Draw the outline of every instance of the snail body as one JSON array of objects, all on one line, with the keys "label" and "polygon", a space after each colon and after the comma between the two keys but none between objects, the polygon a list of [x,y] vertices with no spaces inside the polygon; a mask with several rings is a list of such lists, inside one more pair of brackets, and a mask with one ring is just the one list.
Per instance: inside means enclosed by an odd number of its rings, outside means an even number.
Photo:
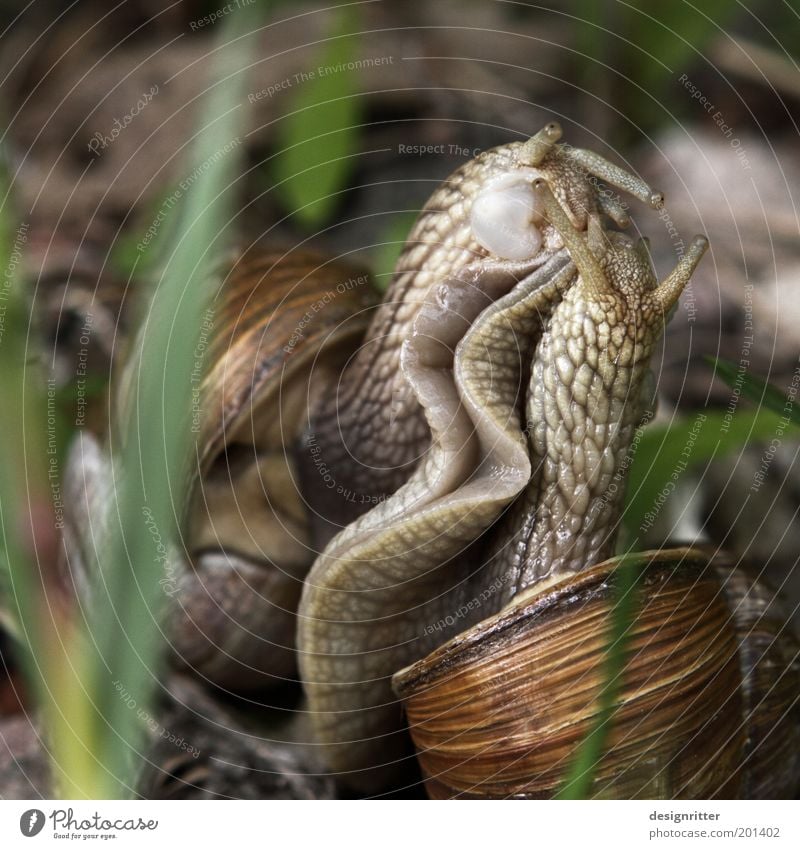
[{"label": "snail body", "polygon": [[[606,559],[613,552],[631,440],[650,407],[649,358],[670,313],[706,248],[706,239],[697,236],[670,276],[658,285],[645,246],[603,226],[598,208],[578,224],[545,176],[529,174],[534,201],[510,197],[524,209],[513,225],[550,226],[562,247],[505,293],[490,292],[491,274],[470,284],[490,294],[491,302],[473,311],[449,289],[425,300],[401,349],[400,366],[425,412],[432,436],[431,449],[396,494],[338,534],[318,558],[303,588],[298,637],[301,671],[318,740],[324,744],[328,766],[356,786],[372,789],[402,781],[402,765],[412,758],[395,695],[403,700],[411,734],[431,795],[542,797],[556,793],[573,750],[594,720],[605,648],[603,623],[617,563]],[[644,599],[616,736],[595,780],[599,796],[766,796],[788,792],[798,772],[796,757],[761,782],[753,777],[753,742],[783,705],[795,704],[800,681],[797,657],[785,639],[778,673],[774,656],[755,660],[742,626],[748,598],[729,607],[706,554],[673,550],[644,557],[640,569]],[[465,333],[446,336],[443,312],[454,305],[470,323]],[[753,685],[767,678],[770,697],[754,699]],[[527,356],[531,357],[529,391],[520,393]],[[524,395],[528,427],[520,427],[520,394]],[[782,724],[783,740],[794,737],[793,725]],[[502,237],[493,244],[511,254]],[[583,662],[569,662],[574,650]]]},{"label": "snail body", "polygon": [[[546,187],[541,186],[547,214],[560,228],[580,276],[555,310],[536,350],[527,400],[532,459],[538,469],[490,544],[482,586],[494,586],[502,608],[393,677],[394,690],[403,701],[431,796],[551,797],[562,787],[572,754],[600,717],[606,633],[620,559],[601,562],[612,550],[625,487],[620,486],[633,432],[648,408],[644,377],[651,351],[666,317],[705,250],[705,239],[697,237],[672,274],[656,287],[644,247],[590,226],[588,241],[573,230]],[[766,613],[768,590],[722,557],[691,548],[638,554],[638,608],[629,629],[631,648],[622,679],[608,750],[597,766],[591,795],[615,798],[769,798],[794,793],[798,778],[798,756],[781,757],[765,742],[772,733],[790,753],[797,752],[797,699],[800,683],[797,642]]]},{"label": "snail body", "polygon": [[[169,554],[179,576],[171,629],[177,662],[221,686],[252,690],[300,672],[315,746],[329,771],[362,793],[397,788],[419,762],[431,796],[542,797],[556,793],[571,752],[596,717],[607,619],[616,579],[615,541],[631,438],[651,406],[650,354],[707,244],[698,236],[670,275],[658,284],[646,248],[610,226],[629,223],[625,206],[597,188],[597,177],[655,207],[662,201],[645,183],[593,153],[559,145],[560,129],[551,123],[531,139],[488,150],[446,179],[420,213],[381,303],[358,268],[300,252],[239,258],[222,288],[201,396],[198,453],[185,527],[186,551]],[[640,601],[610,750],[597,771],[596,796],[779,795],[798,773],[794,758],[780,765],[775,740],[797,742],[782,706],[795,705],[800,674],[790,638],[766,646],[774,624],[762,609],[765,590],[703,552],[691,549],[638,555]],[[88,504],[85,461],[75,464],[76,502]],[[709,747],[687,759],[699,734],[709,736]],[[110,479],[101,451],[94,454],[99,478]],[[89,508],[72,525],[90,523]]]},{"label": "snail body", "polygon": [[489,555],[488,581],[504,579],[498,603],[547,578],[578,572],[611,556],[624,493],[622,472],[636,428],[649,413],[649,359],[669,313],[707,247],[704,237],[696,237],[672,274],[658,285],[643,241],[635,244],[621,233],[603,233],[597,220],[591,223],[588,241],[575,231],[545,183],[536,186],[550,219],[557,224],[579,273],[577,279],[555,309],[534,355],[528,392],[527,427],[530,434],[531,461],[536,471],[505,524],[510,533],[501,533]]}]

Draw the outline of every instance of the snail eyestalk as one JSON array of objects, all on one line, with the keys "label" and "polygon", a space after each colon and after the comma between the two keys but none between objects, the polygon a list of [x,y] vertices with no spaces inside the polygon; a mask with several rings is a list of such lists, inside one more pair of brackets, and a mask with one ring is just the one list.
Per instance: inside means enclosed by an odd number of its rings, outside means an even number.
[{"label": "snail eyestalk", "polygon": [[549,221],[558,232],[580,274],[581,284],[585,290],[599,297],[613,291],[599,262],[589,247],[584,236],[576,230],[544,180],[539,179],[534,182],[534,189],[540,199]]},{"label": "snail eyestalk", "polygon": [[576,148],[566,148],[566,154],[585,169],[590,174],[600,178],[609,184],[632,195],[642,202],[647,204],[653,208],[657,208],[663,204],[664,200],[663,193],[654,190],[643,180],[620,167],[612,164],[595,152]]},{"label": "snail eyestalk", "polygon": [[521,159],[528,165],[534,167],[538,166],[552,150],[562,135],[562,127],[556,122],[551,122],[529,139],[524,145]]},{"label": "snail eyestalk", "polygon": [[666,314],[677,301],[692,275],[708,246],[708,239],[702,235],[696,235],[692,241],[688,250],[680,260],[677,266],[659,286],[652,292]]}]

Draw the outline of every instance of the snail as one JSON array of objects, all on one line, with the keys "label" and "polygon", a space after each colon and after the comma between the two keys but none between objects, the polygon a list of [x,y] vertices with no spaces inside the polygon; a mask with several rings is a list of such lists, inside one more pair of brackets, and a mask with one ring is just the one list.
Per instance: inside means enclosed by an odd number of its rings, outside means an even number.
[{"label": "snail", "polygon": [[[186,427],[194,431],[197,458],[187,483],[188,509],[182,523],[182,548],[168,544],[144,510],[141,532],[153,538],[153,553],[163,561],[167,630],[174,666],[192,669],[210,683],[245,693],[295,678],[294,629],[302,581],[314,558],[302,502],[295,489],[293,464],[284,443],[298,427],[308,398],[321,390],[363,336],[368,315],[364,309],[376,300],[362,269],[306,251],[288,255],[269,251],[235,257],[198,335],[195,351],[197,372],[192,375],[195,399]],[[68,553],[65,568],[81,599],[90,600],[96,580],[89,570],[109,506],[114,504],[113,485],[120,485],[120,471],[113,471],[109,448],[84,431],[71,446],[66,473],[65,547]],[[136,357],[128,357],[117,384],[115,401],[119,420],[126,421],[132,381],[138,379]],[[204,374],[199,369],[206,360],[211,366]],[[313,366],[314,387],[308,381]]]},{"label": "snail", "polygon": [[[698,235],[669,277],[657,284],[645,244],[604,228],[597,212],[587,214],[585,236],[551,188],[552,175],[532,177],[533,202],[525,205],[557,232],[570,259],[555,255],[506,294],[470,315],[467,330],[442,338],[446,318],[459,296],[442,290],[425,300],[401,349],[400,364],[428,417],[432,447],[406,483],[390,499],[344,529],[322,552],[306,581],[299,613],[300,668],[316,729],[330,767],[364,790],[392,786],[409,756],[404,721],[390,684],[401,699],[432,795],[548,797],[557,791],[573,744],[591,727],[603,658],[604,617],[617,563],[612,560],[631,439],[651,407],[650,355],[681,292],[707,247]],[[643,556],[644,613],[637,619],[635,681],[625,693],[621,740],[596,780],[606,796],[768,795],[788,792],[797,773],[797,758],[755,774],[771,753],[757,750],[768,723],[796,702],[800,671],[791,638],[781,634],[780,649],[754,654],[746,622],[757,586],[724,605],[722,583],[709,583],[710,559],[696,552],[677,550]],[[524,431],[518,413],[525,354],[530,360]],[[783,741],[796,742],[795,724],[779,723]],[[443,624],[461,632],[445,645]],[[675,641],[666,654],[660,639]]]},{"label": "snail", "polygon": [[[411,232],[382,303],[376,304],[358,271],[296,250],[284,256],[241,258],[220,291],[221,315],[210,350],[190,511],[184,526],[185,552],[169,554],[180,569],[172,632],[179,661],[217,684],[243,690],[284,678],[297,661],[316,747],[329,770],[361,793],[400,788],[418,757],[430,795],[545,796],[555,793],[573,744],[591,724],[605,644],[605,619],[615,584],[614,548],[630,439],[653,402],[648,357],[706,245],[699,236],[669,276],[658,285],[645,246],[607,226],[629,224],[626,205],[596,184],[599,179],[657,208],[663,199],[641,180],[590,152],[559,144],[561,128],[551,123],[531,139],[488,150],[456,171],[434,192]],[[775,628],[758,610],[766,591],[693,548],[639,555],[641,595],[631,669],[657,678],[663,655],[638,651],[672,637],[674,677],[647,702],[624,684],[612,759],[598,770],[597,792],[608,795],[773,795],[784,792],[798,770],[793,758],[776,766],[774,745],[795,739],[780,706],[792,706],[799,673],[788,634],[759,654],[751,637]],[[709,727],[724,741],[704,762],[692,757],[691,743]],[[728,689],[696,716],[697,693],[723,673]],[[89,505],[84,459],[74,462],[75,503]],[[679,661],[690,648],[701,658],[688,672]],[[583,702],[553,688],[577,683]],[[77,538],[91,517],[87,508],[73,523]],[[652,708],[653,719],[639,738],[637,719]],[[537,713],[550,700],[564,708],[564,714]],[[569,663],[572,649],[586,645],[577,663]]]},{"label": "snail", "polygon": [[[401,367],[401,345],[426,301],[447,290],[466,303],[448,303],[444,333],[457,337],[481,309],[541,267],[566,262],[559,235],[543,216],[531,182],[538,176],[549,176],[576,226],[585,227],[589,214],[602,210],[620,223],[628,222],[624,206],[596,186],[597,176],[653,205],[661,200],[645,183],[592,153],[560,145],[561,127],[550,123],[529,140],[491,149],[458,170],[433,194],[412,231],[386,296],[379,305],[368,275],[356,265],[303,250],[289,252],[252,250],[233,258],[198,337],[198,375],[205,371],[189,418],[198,457],[188,487],[190,509],[182,524],[182,549],[166,549],[159,530],[142,514],[142,533],[154,537],[154,551],[165,563],[162,585],[168,600],[168,631],[173,659],[180,668],[191,668],[212,683],[238,691],[257,690],[294,676],[295,612],[304,578],[318,551],[341,529],[401,487],[428,448],[431,433],[423,409]],[[112,469],[108,448],[84,430],[73,446],[66,473],[68,574],[85,598],[91,594],[94,579],[87,571],[105,510],[113,501],[112,481],[121,473]],[[142,343],[134,340],[115,388],[117,419],[126,421],[132,381],[139,379],[137,353]],[[472,286],[447,287],[449,280],[472,279]],[[514,244],[531,237],[525,257]]]}]

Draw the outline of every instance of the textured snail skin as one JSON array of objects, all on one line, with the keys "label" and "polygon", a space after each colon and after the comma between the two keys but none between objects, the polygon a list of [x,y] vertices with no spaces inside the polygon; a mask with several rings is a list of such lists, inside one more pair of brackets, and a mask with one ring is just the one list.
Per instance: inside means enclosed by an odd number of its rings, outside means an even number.
[{"label": "textured snail skin", "polygon": [[[437,301],[448,301],[427,328],[430,349],[444,345],[443,361],[449,361],[455,342],[463,336],[477,309],[507,293],[522,279],[552,259],[562,248],[561,236],[546,220],[536,225],[540,249],[525,260],[504,260],[489,253],[473,233],[473,204],[492,186],[546,178],[575,227],[584,230],[590,215],[602,209],[624,223],[625,211],[597,192],[593,174],[655,206],[661,199],[645,183],[592,153],[556,144],[562,132],[557,124],[550,124],[527,142],[516,142],[488,150],[458,169],[437,188],[425,206],[410,233],[386,295],[375,314],[359,352],[348,365],[329,398],[311,412],[309,437],[336,483],[335,492],[321,485],[315,462],[305,462],[303,486],[321,529],[316,542],[322,546],[332,535],[406,481],[430,443],[431,426],[402,360],[405,341],[422,330],[413,328],[420,310],[438,310]],[[498,236],[509,222],[497,221]],[[484,234],[491,224],[482,221]]]},{"label": "textured snail skin", "polygon": [[[331,770],[345,772],[350,782],[371,790],[393,780],[407,751],[407,740],[390,684],[391,674],[429,651],[449,635],[435,627],[472,595],[470,581],[486,588],[486,579],[471,574],[483,564],[476,541],[527,484],[533,469],[518,410],[523,377],[551,314],[577,277],[563,245],[574,251],[566,235],[583,230],[592,220],[599,229],[598,210],[586,172],[556,148],[554,169],[549,169],[547,155],[536,169],[518,159],[524,145],[500,150],[535,181],[546,180],[554,189],[544,200],[563,217],[542,223],[545,264],[534,263],[535,269],[516,268],[517,283],[509,291],[509,265],[497,260],[478,262],[457,277],[438,275],[437,265],[420,265],[426,284],[418,302],[387,306],[386,317],[397,309],[390,365],[400,372],[379,372],[386,381],[403,380],[426,417],[433,445],[406,483],[393,496],[343,530],[322,553],[305,583],[299,615],[298,646],[301,673],[318,740],[326,745],[326,759]],[[624,276],[634,259],[634,290],[653,283],[648,259],[625,244],[613,262]],[[466,176],[496,179],[496,171],[468,167],[443,190],[461,187]],[[456,222],[467,222],[466,201],[450,198],[447,209],[463,207]],[[471,606],[459,616],[458,627],[467,627],[477,611]],[[419,227],[400,266],[413,259]],[[636,186],[642,199],[654,197],[648,187]],[[410,327],[402,320],[401,308],[410,313]],[[452,239],[448,224],[438,238]],[[636,371],[636,381],[646,369],[646,361]],[[429,207],[441,204],[441,191]],[[431,261],[427,253],[414,261]],[[659,333],[663,323],[663,310],[659,312]],[[383,439],[392,449],[393,437]],[[366,418],[374,426],[375,414]]]},{"label": "textured snail skin", "polygon": [[634,243],[621,233],[603,233],[596,222],[589,228],[590,244],[575,232],[543,183],[538,190],[547,196],[545,204],[550,220],[558,222],[580,275],[557,307],[540,341],[532,367],[526,407],[534,474],[524,493],[500,525],[494,544],[489,550],[487,571],[480,578],[491,584],[503,577],[502,587],[496,595],[495,610],[524,589],[551,577],[560,578],[606,560],[612,553],[625,489],[623,468],[636,428],[650,411],[649,362],[653,347],[663,332],[665,318],[691,276],[707,245],[705,238],[697,236],[673,273],[661,285],[657,283],[644,242]]}]

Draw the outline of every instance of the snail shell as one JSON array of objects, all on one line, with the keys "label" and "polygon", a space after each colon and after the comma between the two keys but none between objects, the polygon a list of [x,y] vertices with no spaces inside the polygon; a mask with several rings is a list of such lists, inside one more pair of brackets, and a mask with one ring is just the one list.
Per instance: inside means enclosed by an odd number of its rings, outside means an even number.
[{"label": "snail shell", "polygon": [[[778,798],[793,794],[797,784],[800,729],[797,696],[800,685],[798,646],[791,638],[776,639],[780,626],[776,618],[764,615],[768,591],[725,561],[695,548],[637,554],[636,613],[627,635],[627,656],[605,751],[595,770],[590,796],[612,798]],[[615,559],[517,600],[393,677],[394,688],[403,702],[431,797],[544,798],[553,796],[563,783],[578,745],[592,729],[599,715],[610,609],[616,597],[616,570],[622,559]]]},{"label": "snail shell", "polygon": [[297,483],[294,448],[306,420],[307,408],[319,403],[363,337],[376,297],[367,275],[361,267],[302,250],[289,253],[258,252],[238,258],[223,286],[208,353],[210,365],[200,390],[199,460],[186,532],[193,566],[181,574],[173,623],[173,648],[181,663],[220,684],[238,689],[263,686],[293,676],[295,669],[295,616],[304,578],[314,559],[307,506]]},{"label": "snail shell", "polygon": [[[188,512],[182,522],[182,547],[167,551],[163,584],[173,662],[180,668],[189,668],[219,686],[240,690],[257,689],[295,677],[295,615],[303,580],[314,558],[307,507],[296,482],[294,447],[306,421],[308,404],[316,404],[362,340],[376,296],[362,268],[307,251],[283,252],[254,250],[236,258],[201,329],[195,354],[200,366],[207,364],[189,425],[196,433],[196,461],[189,480]],[[72,448],[65,477],[68,496],[65,524],[70,576],[84,600],[90,603],[97,590],[86,565],[96,559],[91,549],[113,495],[114,476],[106,450],[88,433],[82,433]],[[116,400],[120,421],[125,421],[138,362],[135,342],[120,379]],[[158,533],[143,522],[142,534]]]}]

